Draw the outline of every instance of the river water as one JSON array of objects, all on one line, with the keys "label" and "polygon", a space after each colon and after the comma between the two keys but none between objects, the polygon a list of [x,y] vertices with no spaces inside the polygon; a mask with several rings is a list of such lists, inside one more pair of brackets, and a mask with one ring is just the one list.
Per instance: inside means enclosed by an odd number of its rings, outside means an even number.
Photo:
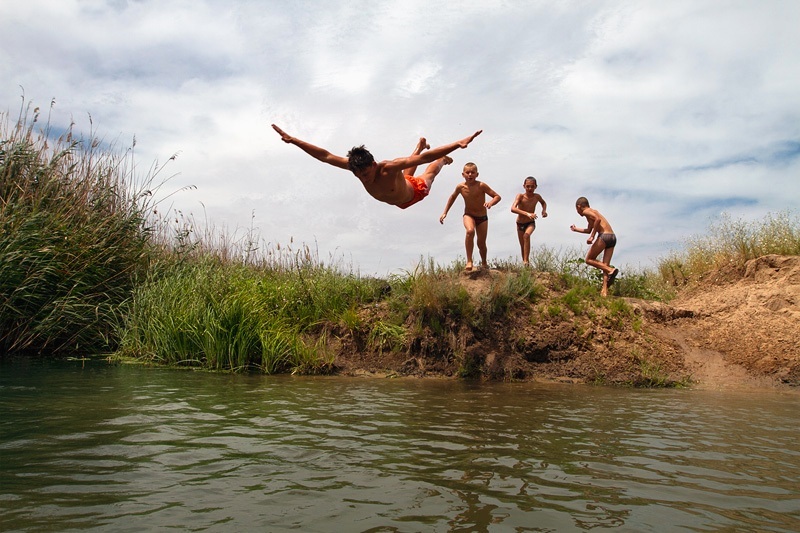
[{"label": "river water", "polygon": [[635,390],[574,385],[473,383],[443,380],[227,375],[91,362],[17,362],[0,364],[0,531],[129,531],[183,529],[198,531],[351,531],[366,532],[459,531],[570,531],[614,529],[625,531],[800,531],[800,396],[796,392],[754,391]]}]

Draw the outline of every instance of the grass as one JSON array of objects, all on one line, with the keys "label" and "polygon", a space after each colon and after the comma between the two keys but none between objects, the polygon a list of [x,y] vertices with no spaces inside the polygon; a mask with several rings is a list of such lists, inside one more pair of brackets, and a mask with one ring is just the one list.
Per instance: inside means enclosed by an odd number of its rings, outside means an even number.
[{"label": "grass", "polygon": [[595,286],[586,283],[574,286],[570,289],[560,298],[564,305],[571,310],[574,315],[578,316],[584,314],[590,306],[594,305],[599,300],[599,292]]},{"label": "grass", "polygon": [[641,326],[641,320],[635,316],[632,308],[625,300],[613,298],[615,299],[603,299],[603,302],[608,311],[605,317],[605,321],[611,329],[622,330],[629,324],[633,324],[634,330],[638,330]]},{"label": "grass", "polygon": [[406,338],[406,330],[401,326],[378,320],[371,328],[369,332],[368,343],[369,348],[380,353],[387,351],[398,351],[404,346]]},{"label": "grass", "polygon": [[130,157],[113,153],[94,139],[76,139],[71,128],[56,139],[51,139],[49,123],[39,127],[40,109],[24,106],[17,121],[10,121],[8,115],[0,115],[0,293],[0,353],[23,352],[58,354],[78,349],[97,352],[114,348],[110,337],[120,303],[128,298],[136,282],[147,271],[152,253],[153,233],[147,223],[148,197],[125,180],[130,177]]},{"label": "grass", "polygon": [[437,334],[446,332],[447,324],[473,315],[474,307],[470,297],[463,285],[459,282],[460,270],[456,267],[450,268],[439,266],[430,257],[427,261],[421,260],[414,271],[407,272],[405,276],[395,276],[391,281],[392,290],[389,305],[397,322],[411,322],[418,328],[428,327]]},{"label": "grass", "polygon": [[544,288],[536,279],[531,269],[527,268],[517,269],[515,275],[497,279],[493,277],[489,290],[480,299],[478,315],[482,320],[472,322],[485,327],[493,319],[504,315],[511,309],[520,304],[533,304],[540,300],[544,292]]},{"label": "grass", "polygon": [[747,261],[769,254],[790,255],[800,255],[800,216],[795,212],[788,210],[774,214],[767,214],[763,219],[755,221],[734,220],[727,214],[722,216],[720,220],[711,224],[705,235],[690,237],[683,250],[671,253],[657,265],[657,271],[661,281],[675,288],[700,279],[711,272],[731,268],[742,272]]},{"label": "grass", "polygon": [[[325,325],[340,322],[342,315],[353,320],[351,308],[376,300],[382,286],[371,279],[348,275],[312,262],[303,249],[295,266],[289,270],[284,262],[248,264],[226,262],[211,254],[201,257],[196,253],[192,260],[179,262],[138,287],[125,310],[125,320],[120,324],[121,354],[166,364],[200,366],[221,370],[257,370],[267,373],[293,371],[299,368],[316,371],[312,355],[325,345]],[[318,366],[322,368],[331,363],[322,357]]]}]

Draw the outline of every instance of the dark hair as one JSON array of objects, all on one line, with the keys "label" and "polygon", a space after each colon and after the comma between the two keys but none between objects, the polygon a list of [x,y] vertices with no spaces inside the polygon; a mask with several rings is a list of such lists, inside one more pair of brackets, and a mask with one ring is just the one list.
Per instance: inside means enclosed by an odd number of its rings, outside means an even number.
[{"label": "dark hair", "polygon": [[579,197],[576,201],[576,206],[587,207],[589,207],[589,202],[587,198],[582,196],[583,197]]},{"label": "dark hair", "polygon": [[524,183],[530,180],[531,181],[533,181],[534,185],[538,187],[538,183],[535,177],[531,176],[529,176],[525,178],[523,183]]},{"label": "dark hair", "polygon": [[374,163],[374,157],[363,145],[356,147],[354,147],[347,153],[349,169],[354,173],[365,169]]}]

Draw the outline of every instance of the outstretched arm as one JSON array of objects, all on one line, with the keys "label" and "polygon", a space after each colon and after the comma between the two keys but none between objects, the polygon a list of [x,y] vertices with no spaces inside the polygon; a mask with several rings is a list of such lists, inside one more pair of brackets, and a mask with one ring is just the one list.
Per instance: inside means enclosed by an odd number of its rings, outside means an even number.
[{"label": "outstretched arm", "polygon": [[573,224],[573,225],[570,226],[570,229],[575,232],[588,234],[592,231],[590,227],[585,228],[580,228]]},{"label": "outstretched arm", "polygon": [[283,141],[289,144],[294,144],[313,157],[323,162],[342,169],[349,170],[348,159],[343,157],[332,154],[326,150],[287,134],[276,125],[272,123],[272,128],[280,135]]},{"label": "outstretched arm", "polygon": [[440,223],[443,224],[449,210],[458,196],[459,192],[459,186],[457,186],[455,190],[449,198],[447,202],[444,210],[439,219]]},{"label": "outstretched arm", "polygon": [[483,130],[479,130],[470,136],[458,141],[432,149],[417,155],[413,155],[406,157],[397,158],[386,163],[386,168],[390,170],[401,170],[432,162],[460,148],[466,148]]}]

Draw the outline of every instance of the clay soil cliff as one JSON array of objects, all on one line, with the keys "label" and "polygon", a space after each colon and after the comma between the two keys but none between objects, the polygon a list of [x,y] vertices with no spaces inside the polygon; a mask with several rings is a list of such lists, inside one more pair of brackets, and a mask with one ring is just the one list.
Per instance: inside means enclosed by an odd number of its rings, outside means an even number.
[{"label": "clay soil cliff", "polygon": [[[378,350],[369,344],[366,331],[339,331],[340,344],[333,366],[340,374],[392,376],[457,376],[501,380],[536,380],[644,386],[686,386],[717,389],[779,387],[791,388],[800,384],[800,257],[770,255],[749,261],[744,268],[715,272],[699,282],[684,288],[670,304],[628,298],[598,306],[586,306],[578,302],[564,303],[565,288],[559,288],[556,276],[540,273],[536,279],[546,290],[538,303],[517,309],[478,328],[452,320],[437,331],[417,327],[401,349]],[[474,299],[491,288],[492,281],[511,274],[495,270],[463,274],[460,281]],[[364,323],[374,323],[387,313],[377,306],[362,310]]]}]

